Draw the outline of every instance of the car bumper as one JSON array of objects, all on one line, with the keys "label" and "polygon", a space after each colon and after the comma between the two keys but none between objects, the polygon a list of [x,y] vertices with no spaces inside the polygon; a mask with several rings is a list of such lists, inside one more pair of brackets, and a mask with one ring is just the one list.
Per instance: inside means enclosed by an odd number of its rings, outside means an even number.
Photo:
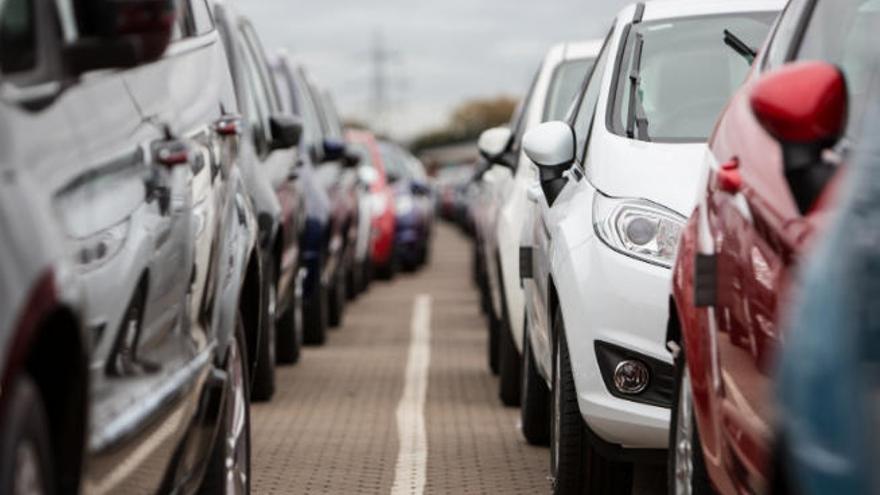
[{"label": "car bumper", "polygon": [[[652,373],[648,388],[658,385],[657,379],[664,378],[666,384],[671,378],[671,358],[665,347],[665,339],[671,274],[669,270],[636,260],[611,250],[598,238],[593,236],[573,249],[558,273],[571,273],[575,276],[563,277],[571,287],[558,286],[580,410],[586,423],[604,441],[627,448],[651,449],[667,447],[670,412],[667,407],[637,402],[645,397],[632,400],[610,390],[613,385],[608,379],[614,372],[608,364],[600,365],[597,348],[612,346],[646,362],[660,363],[662,373]],[[606,374],[603,379],[603,366]]]}]

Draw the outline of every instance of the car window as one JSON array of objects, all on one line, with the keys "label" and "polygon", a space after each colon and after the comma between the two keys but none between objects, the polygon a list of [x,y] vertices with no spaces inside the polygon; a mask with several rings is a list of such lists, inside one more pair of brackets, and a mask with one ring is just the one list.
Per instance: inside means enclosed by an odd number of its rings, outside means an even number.
[{"label": "car window", "polygon": [[751,47],[759,47],[766,37],[777,13],[736,13],[640,23],[632,26],[615,77],[614,104],[609,106],[611,131],[621,136],[651,141],[672,142],[699,142],[707,140],[719,113],[732,94],[741,84],[750,69],[750,61],[727,46],[724,41],[724,31],[729,30]]},{"label": "car window", "polygon": [[545,103],[543,121],[551,121],[564,119],[578,90],[585,76],[590,70],[593,64],[594,59],[579,59],[567,61],[561,64],[555,69]]},{"label": "car window", "polygon": [[209,8],[205,0],[190,0],[190,9],[193,21],[194,34],[198,36],[210,33],[214,28],[214,22]]},{"label": "car window", "polygon": [[33,0],[8,0],[4,2],[0,1],[0,44],[0,71],[4,74],[11,74],[29,71],[35,69],[37,64],[37,37],[34,4]]},{"label": "car window", "polygon": [[254,144],[260,154],[268,153],[269,136],[268,119],[270,112],[270,105],[266,89],[258,72],[256,61],[244,42],[239,42],[244,72],[244,76],[248,90],[244,92],[248,95],[250,112],[245,117],[253,130]]},{"label": "car window", "polygon": [[585,87],[578,96],[579,100],[574,101],[569,112],[574,112],[568,119],[575,132],[577,148],[580,154],[579,158],[582,164],[586,151],[586,144],[590,134],[597,104],[603,77],[609,58],[611,34],[609,34],[597,60],[584,79]]},{"label": "car window", "polygon": [[[822,60],[838,65],[845,74],[851,102],[866,101],[870,80],[877,67],[876,49],[880,44],[880,0],[834,0],[817,2],[806,28],[796,56],[797,60]],[[851,105],[850,125],[861,118],[864,105]]]},{"label": "car window", "polygon": [[794,38],[799,27],[804,6],[808,0],[791,0],[779,18],[764,60],[763,65],[763,69],[771,69],[783,64],[787,61],[790,55],[792,39]]},{"label": "car window", "polygon": [[293,93],[294,99],[297,103],[297,108],[299,112],[299,116],[303,119],[304,129],[304,134],[306,141],[311,144],[316,145],[322,141],[323,135],[320,118],[314,102],[311,97],[308,85],[304,78],[295,76],[295,82],[293,89]]}]

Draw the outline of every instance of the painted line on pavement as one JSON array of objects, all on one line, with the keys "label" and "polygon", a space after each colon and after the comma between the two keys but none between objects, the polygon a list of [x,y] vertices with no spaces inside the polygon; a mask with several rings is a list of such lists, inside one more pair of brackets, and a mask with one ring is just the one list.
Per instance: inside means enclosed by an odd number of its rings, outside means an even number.
[{"label": "painted line on pavement", "polygon": [[424,416],[424,411],[428,382],[428,373],[430,362],[430,333],[431,297],[426,294],[420,294],[415,299],[411,323],[411,334],[407,360],[404,390],[396,411],[399,449],[395,470],[395,478],[391,491],[391,495],[406,494],[420,495],[424,492],[426,477],[427,443]]}]

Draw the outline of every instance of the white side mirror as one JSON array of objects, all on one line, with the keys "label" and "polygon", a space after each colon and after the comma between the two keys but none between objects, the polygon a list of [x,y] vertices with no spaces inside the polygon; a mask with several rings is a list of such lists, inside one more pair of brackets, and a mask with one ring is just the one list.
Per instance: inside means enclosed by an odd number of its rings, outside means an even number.
[{"label": "white side mirror", "polygon": [[527,156],[538,166],[555,168],[562,167],[568,168],[575,160],[575,134],[572,128],[567,123],[559,121],[554,121],[541,124],[527,132],[523,139],[523,147]]},{"label": "white side mirror", "polygon": [[512,133],[510,129],[506,127],[496,127],[484,131],[480,136],[478,142],[478,149],[485,159],[493,163],[500,158],[508,148],[512,137]]}]

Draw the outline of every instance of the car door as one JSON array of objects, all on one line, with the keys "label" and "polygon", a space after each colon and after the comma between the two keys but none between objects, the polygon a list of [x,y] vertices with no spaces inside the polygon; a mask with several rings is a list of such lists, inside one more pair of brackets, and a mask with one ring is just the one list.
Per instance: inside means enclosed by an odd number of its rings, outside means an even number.
[{"label": "car door", "polygon": [[[760,127],[752,115],[746,92],[742,92],[731,104],[726,121],[719,127],[713,151],[717,163],[737,163],[744,183],[739,193],[732,194],[710,181],[707,208],[709,223],[715,241],[717,276],[720,282],[715,303],[715,317],[718,330],[717,347],[722,392],[720,408],[722,436],[730,449],[734,477],[744,490],[761,490],[769,478],[772,432],[775,415],[770,398],[775,351],[784,340],[778,326],[799,252],[816,231],[821,216],[816,211],[803,217],[795,205],[784,177],[780,148]],[[852,143],[853,126],[860,121],[858,102],[872,76],[865,43],[880,24],[880,10],[875,2],[856,0],[840,3],[827,1],[793,2],[788,9],[801,8],[806,15],[795,17],[798,27],[792,40],[779,39],[773,43],[793,43],[785,60],[824,60],[839,65],[846,74],[852,110],[846,136],[833,151],[836,162],[845,157]],[[770,62],[764,69],[771,70],[777,67]]]}]

